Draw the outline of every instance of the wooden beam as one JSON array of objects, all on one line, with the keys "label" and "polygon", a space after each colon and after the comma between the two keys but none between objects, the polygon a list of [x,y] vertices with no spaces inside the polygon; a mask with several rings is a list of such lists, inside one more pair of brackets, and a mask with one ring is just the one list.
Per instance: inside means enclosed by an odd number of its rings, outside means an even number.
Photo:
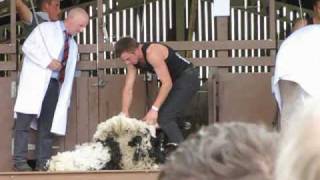
[{"label": "wooden beam", "polygon": [[15,44],[0,44],[0,54],[12,54],[16,53],[16,49]]},{"label": "wooden beam", "polygon": [[[240,40],[238,41],[198,41],[194,42],[184,41],[172,41],[162,42],[162,43],[167,45],[178,51],[189,50],[222,50],[243,49],[275,49],[277,48],[276,43],[276,41],[270,40]],[[96,53],[96,44],[81,44],[83,45],[79,45],[79,53]],[[114,50],[114,46],[107,46],[105,43],[100,45],[103,46],[99,48],[101,51],[101,48],[108,52]],[[1,44],[0,47],[1,49]]]},{"label": "wooden beam", "polygon": [[[275,56],[269,56],[265,57],[247,57],[249,58],[241,57],[227,57],[205,58],[185,58],[194,64],[196,66],[201,66],[222,67],[243,66],[274,66],[275,64]],[[126,67],[125,63],[121,60],[118,58],[113,60],[107,59],[101,59],[99,60],[98,69],[113,68],[122,68]],[[94,70],[96,61],[80,61],[80,62],[77,67],[80,70]]]},{"label": "wooden beam", "polygon": [[167,42],[163,43],[166,44],[172,47],[173,49],[178,50],[222,50],[243,49],[276,49],[276,42],[271,40],[248,40],[234,41],[223,40],[219,41],[199,41],[195,42],[181,41],[176,41],[178,42],[172,41]]},{"label": "wooden beam", "polygon": [[10,61],[8,62],[0,62],[0,71],[13,71],[17,70],[17,66],[15,61]]},{"label": "wooden beam", "polygon": [[[118,7],[117,5],[113,10],[112,8],[112,12],[116,11],[120,11],[125,9],[137,7],[142,6],[144,4],[144,0],[117,0],[116,3],[118,3]],[[159,0],[146,0],[146,4],[158,1]]]}]

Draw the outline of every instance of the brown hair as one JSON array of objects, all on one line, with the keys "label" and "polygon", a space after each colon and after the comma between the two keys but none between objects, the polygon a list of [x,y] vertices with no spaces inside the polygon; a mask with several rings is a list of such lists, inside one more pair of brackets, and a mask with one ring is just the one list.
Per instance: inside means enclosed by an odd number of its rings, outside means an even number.
[{"label": "brown hair", "polygon": [[116,42],[115,47],[115,52],[117,57],[121,57],[119,56],[124,52],[130,51],[134,51],[138,46],[139,45],[136,40],[130,37],[124,37],[122,38]]},{"label": "brown hair", "polygon": [[52,3],[50,2],[54,0],[38,0],[36,2],[37,7],[41,9],[42,9],[43,4],[47,3],[49,4]]}]

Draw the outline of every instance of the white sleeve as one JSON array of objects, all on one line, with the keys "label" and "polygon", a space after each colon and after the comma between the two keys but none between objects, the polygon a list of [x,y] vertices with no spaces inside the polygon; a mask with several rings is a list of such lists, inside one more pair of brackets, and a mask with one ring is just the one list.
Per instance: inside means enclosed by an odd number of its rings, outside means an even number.
[{"label": "white sleeve", "polygon": [[22,50],[25,56],[27,56],[29,59],[43,68],[47,68],[50,63],[52,59],[49,51],[49,47],[46,41],[45,37],[45,33],[44,33],[47,28],[41,24],[34,29],[25,41],[22,47]]}]

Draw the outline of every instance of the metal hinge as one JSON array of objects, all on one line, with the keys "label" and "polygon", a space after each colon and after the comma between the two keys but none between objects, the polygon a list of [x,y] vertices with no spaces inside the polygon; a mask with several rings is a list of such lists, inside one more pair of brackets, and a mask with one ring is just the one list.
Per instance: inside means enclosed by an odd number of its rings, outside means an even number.
[{"label": "metal hinge", "polygon": [[97,87],[104,87],[105,86],[107,82],[101,79],[96,83],[92,84],[92,86]]}]

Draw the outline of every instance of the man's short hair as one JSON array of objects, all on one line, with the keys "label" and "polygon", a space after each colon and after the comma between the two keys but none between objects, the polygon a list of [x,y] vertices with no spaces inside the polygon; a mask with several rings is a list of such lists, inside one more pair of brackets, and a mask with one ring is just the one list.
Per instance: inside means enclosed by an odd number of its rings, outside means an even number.
[{"label": "man's short hair", "polygon": [[[40,10],[42,6],[44,3],[51,3],[52,0],[37,0],[36,3],[37,6]],[[60,1],[61,0],[59,0],[59,1]]]},{"label": "man's short hair", "polygon": [[124,37],[117,41],[117,43],[115,45],[115,52],[117,57],[121,57],[120,56],[123,52],[127,52],[134,51],[138,46],[139,45],[136,40],[130,37]]},{"label": "man's short hair", "polygon": [[214,124],[206,128],[201,130],[194,136],[188,139],[180,145],[178,149],[171,155],[163,167],[159,179],[164,180],[186,179],[191,180],[239,180],[252,179],[267,180],[272,179],[279,135],[277,132],[272,132],[263,127],[252,124],[231,122],[233,123]]}]

